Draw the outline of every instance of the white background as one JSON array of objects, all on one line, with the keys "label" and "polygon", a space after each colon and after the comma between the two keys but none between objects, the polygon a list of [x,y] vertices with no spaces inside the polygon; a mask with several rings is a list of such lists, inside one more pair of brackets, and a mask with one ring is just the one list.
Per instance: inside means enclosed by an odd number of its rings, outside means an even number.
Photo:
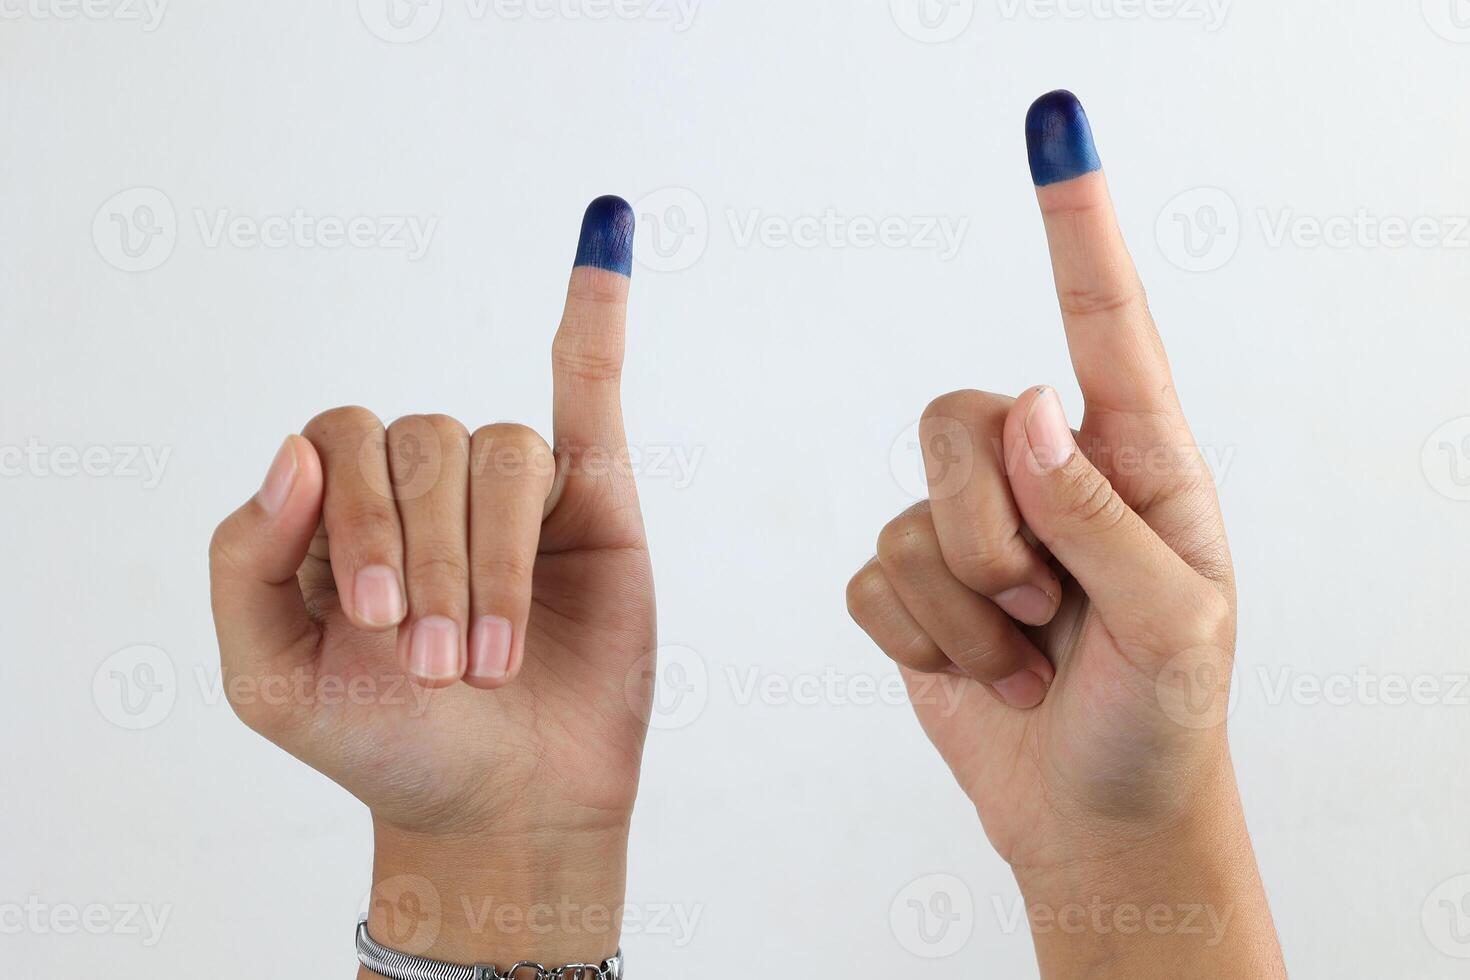
[{"label": "white background", "polygon": [[[697,459],[691,478],[652,464],[641,480],[658,577],[662,642],[688,647],[703,709],[651,737],[632,853],[631,903],[699,915],[695,930],[635,929],[625,939],[634,975],[777,975],[1034,977],[1029,937],[1012,926],[1016,888],[904,704],[855,704],[854,687],[891,671],[845,614],[842,589],[886,521],[909,503],[914,461],[903,436],[929,399],[950,389],[1056,384],[1079,416],[1025,160],[1021,121],[1035,95],[1066,85],[1086,104],[1198,438],[1217,462],[1240,578],[1239,700],[1231,737],[1259,857],[1294,977],[1460,977],[1469,964],[1470,908],[1452,920],[1470,874],[1465,540],[1470,527],[1470,338],[1467,125],[1470,5],[1461,0],[1239,1],[1210,23],[1201,4],[1157,0],[1140,19],[1104,0],[1069,9],[999,0],[935,4],[936,31],[921,30],[908,1],[705,0],[683,28],[652,9],[630,19],[566,0],[550,17],[453,0],[394,35],[380,0],[172,2],[157,24],[126,19],[132,6],[61,20],[66,0],[0,0],[0,447],[10,447],[3,494],[0,906],[146,905],[171,915],[157,944],[117,927],[98,935],[0,931],[0,972],[17,977],[168,977],[351,976],[350,929],[369,882],[368,814],[344,792],[242,728],[216,694],[204,551],[213,524],[254,490],[281,438],[326,407],[361,402],[385,417],[442,410],[470,424],[514,417],[548,431],[548,350],[584,204],[604,192],[643,202],[625,395],[633,444]],[[199,226],[223,211],[255,221],[300,210],[314,216],[438,219],[426,256],[382,248],[209,245]],[[863,248],[839,235],[810,248],[740,237],[752,215],[779,226],[830,211],[839,218],[968,221],[957,255],[910,243]],[[128,732],[108,657],[138,644],[156,647],[156,725]],[[939,885],[973,909],[938,948],[907,940],[906,901]],[[132,188],[163,192],[177,239],[156,238],[129,273],[112,217],[158,201]],[[1329,247],[1308,237],[1312,224],[1364,214],[1360,224],[1427,217],[1421,244],[1386,248],[1367,230]],[[64,476],[67,449],[134,447],[171,454],[157,485],[106,455],[105,475]],[[830,675],[837,695],[747,700],[748,680]],[[1384,680],[1438,688],[1421,704],[1382,704]],[[1334,698],[1278,692],[1298,679],[1352,682]]]}]

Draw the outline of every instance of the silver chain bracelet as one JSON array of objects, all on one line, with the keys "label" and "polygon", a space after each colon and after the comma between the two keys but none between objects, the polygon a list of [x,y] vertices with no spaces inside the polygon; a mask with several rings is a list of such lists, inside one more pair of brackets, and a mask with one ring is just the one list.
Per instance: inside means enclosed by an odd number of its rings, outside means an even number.
[{"label": "silver chain bracelet", "polygon": [[574,964],[553,968],[531,962],[518,962],[502,973],[493,965],[468,966],[445,963],[403,953],[383,947],[368,935],[367,921],[364,917],[358,924],[356,932],[356,945],[359,961],[367,969],[391,980],[623,980],[623,960],[621,951],[601,964]]}]

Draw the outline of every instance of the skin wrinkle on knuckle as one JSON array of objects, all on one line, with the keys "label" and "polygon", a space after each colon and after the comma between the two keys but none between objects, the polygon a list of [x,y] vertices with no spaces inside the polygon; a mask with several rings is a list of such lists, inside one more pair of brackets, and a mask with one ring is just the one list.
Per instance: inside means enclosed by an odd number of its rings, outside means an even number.
[{"label": "skin wrinkle on knuckle", "polygon": [[601,345],[571,338],[559,337],[553,344],[552,357],[553,369],[558,373],[579,380],[597,382],[611,382],[620,380],[622,371],[622,354],[606,349],[606,344]]},{"label": "skin wrinkle on knuckle", "polygon": [[496,555],[477,556],[473,561],[473,572],[477,580],[492,580],[504,586],[526,584],[532,580],[534,563],[519,554],[507,553]]},{"label": "skin wrinkle on knuckle", "polygon": [[976,678],[1001,680],[1006,675],[1015,671],[1003,670],[1008,658],[1005,653],[993,646],[978,642],[972,642],[954,651],[954,661]]},{"label": "skin wrinkle on knuckle", "polygon": [[398,543],[401,532],[396,514],[384,504],[370,500],[352,502],[335,509],[328,521],[328,537],[339,542],[352,542],[357,547],[372,550]]},{"label": "skin wrinkle on knuckle", "polygon": [[1128,509],[1109,481],[1099,472],[1078,456],[1074,456],[1071,465],[1064,470],[1062,491],[1065,502],[1063,510],[1068,520],[1090,533],[1105,533],[1115,529],[1128,518]]},{"label": "skin wrinkle on knuckle", "polygon": [[1072,317],[1084,317],[1104,315],[1137,308],[1144,312],[1148,309],[1146,294],[1140,283],[1103,283],[1092,286],[1077,286],[1065,288],[1058,293],[1063,314]]},{"label": "skin wrinkle on knuckle", "polygon": [[958,580],[973,590],[984,594],[989,590],[1010,585],[1023,579],[1027,573],[1029,564],[1024,553],[1018,551],[1019,536],[1013,537],[1003,542],[998,542],[978,531],[974,531],[962,544],[945,540],[945,563]]},{"label": "skin wrinkle on knuckle", "polygon": [[468,580],[469,570],[466,560],[462,554],[452,553],[452,549],[439,546],[420,546],[408,562],[408,572],[410,581],[427,584],[451,584]]}]

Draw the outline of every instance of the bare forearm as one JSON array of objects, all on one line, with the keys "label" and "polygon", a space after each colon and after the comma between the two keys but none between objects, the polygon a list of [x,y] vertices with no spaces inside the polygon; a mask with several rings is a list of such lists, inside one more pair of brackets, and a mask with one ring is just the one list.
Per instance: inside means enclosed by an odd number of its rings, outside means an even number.
[{"label": "bare forearm", "polygon": [[[562,837],[539,840],[520,836],[469,841],[453,846],[441,840],[425,840],[381,826],[377,829],[373,892],[368,922],[369,934],[382,945],[417,956],[457,964],[494,964],[503,970],[514,962],[529,961],[556,967],[572,963],[599,963],[618,952],[625,894],[627,826],[619,826],[569,842]],[[376,974],[362,969],[359,980],[376,980]]]},{"label": "bare forearm", "polygon": [[1232,788],[1204,821],[1193,821],[1167,836],[1141,840],[1116,850],[1101,845],[1098,859],[1032,875],[1018,870],[1042,975],[1047,980],[1168,980],[1183,976],[1200,979],[1245,977],[1273,980],[1287,976],[1247,830]]}]

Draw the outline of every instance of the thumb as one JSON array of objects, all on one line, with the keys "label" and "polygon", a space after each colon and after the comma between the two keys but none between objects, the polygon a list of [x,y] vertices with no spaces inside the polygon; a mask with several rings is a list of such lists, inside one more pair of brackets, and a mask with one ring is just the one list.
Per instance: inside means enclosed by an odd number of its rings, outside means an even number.
[{"label": "thumb", "polygon": [[1005,425],[1006,460],[1014,498],[1026,525],[1083,587],[1115,638],[1165,640],[1173,635],[1172,624],[1190,622],[1193,618],[1179,614],[1220,596],[1129,507],[1078,446],[1056,391],[1045,386],[1027,391],[1013,406]]},{"label": "thumb", "polygon": [[[314,655],[319,629],[309,618],[296,577],[319,524],[323,495],[323,479],[320,460],[310,441],[293,435],[281,446],[258,493],[219,525],[210,544],[211,596],[228,694],[232,678],[244,676],[260,681],[302,665]],[[232,697],[236,710],[244,714],[244,704]]]}]

